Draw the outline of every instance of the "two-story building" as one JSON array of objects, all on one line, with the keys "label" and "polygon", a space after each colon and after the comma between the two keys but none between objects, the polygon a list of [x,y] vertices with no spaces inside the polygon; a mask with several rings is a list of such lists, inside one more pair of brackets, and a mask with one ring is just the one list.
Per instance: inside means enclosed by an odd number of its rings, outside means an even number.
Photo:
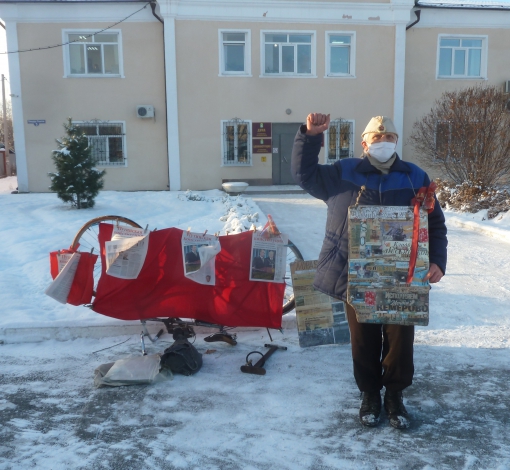
[{"label": "two-story building", "polygon": [[99,167],[106,169],[105,190],[218,189],[224,181],[246,181],[252,184],[292,184],[289,170],[292,142],[298,127],[310,112],[330,112],[332,120],[320,158],[325,163],[361,155],[360,134],[372,115],[391,115],[401,135],[397,149],[403,159],[417,160],[407,140],[415,120],[427,112],[444,91],[482,83],[502,85],[510,78],[510,3],[470,0],[442,2],[402,0],[343,1],[339,0],[245,0],[79,1],[0,0],[0,15],[6,25],[19,191],[47,192],[55,139],[64,134],[63,123],[69,115],[86,133]]}]

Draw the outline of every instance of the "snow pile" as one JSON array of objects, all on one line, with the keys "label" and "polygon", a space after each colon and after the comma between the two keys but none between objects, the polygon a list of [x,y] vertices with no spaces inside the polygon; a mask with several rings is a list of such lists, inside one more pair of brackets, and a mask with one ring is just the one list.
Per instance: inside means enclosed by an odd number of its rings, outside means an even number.
[{"label": "snow pile", "polygon": [[456,185],[447,181],[436,179],[437,186],[436,195],[442,207],[463,212],[476,213],[486,209],[486,218],[492,219],[510,210],[510,194],[507,189],[492,187],[486,187],[481,183],[476,184],[465,182],[466,183]]},{"label": "snow pile", "polygon": [[0,178],[0,194],[8,194],[16,190],[18,185],[16,176],[10,176],[12,177]]},{"label": "snow pile", "polygon": [[[259,219],[257,208],[250,200],[238,195],[238,196],[223,195],[217,197],[207,196],[201,193],[188,190],[183,194],[179,194],[178,198],[183,201],[208,202],[210,203],[219,202],[224,205],[225,214],[218,219],[225,223],[220,233],[223,235],[231,233],[239,233],[253,228]],[[256,229],[262,229],[261,225]]]}]

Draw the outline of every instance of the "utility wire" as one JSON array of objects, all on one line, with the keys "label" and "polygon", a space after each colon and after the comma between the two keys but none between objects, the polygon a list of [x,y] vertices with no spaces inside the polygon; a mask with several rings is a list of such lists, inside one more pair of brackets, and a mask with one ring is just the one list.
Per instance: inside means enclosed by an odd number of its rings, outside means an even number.
[{"label": "utility wire", "polygon": [[89,38],[108,30],[117,25],[125,21],[139,12],[146,8],[152,2],[148,2],[141,8],[128,16],[117,22],[105,28],[94,33],[89,34],[78,39],[60,44],[49,46],[37,48],[21,50],[4,52],[0,52],[0,55],[21,53],[35,51],[45,50],[60,47],[77,42],[81,41],[85,38]]}]

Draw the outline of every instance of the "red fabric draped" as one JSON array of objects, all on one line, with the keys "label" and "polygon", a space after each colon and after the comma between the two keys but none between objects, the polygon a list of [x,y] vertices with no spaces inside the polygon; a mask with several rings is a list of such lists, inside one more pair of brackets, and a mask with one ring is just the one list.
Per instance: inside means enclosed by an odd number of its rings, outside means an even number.
[{"label": "red fabric draped", "polygon": [[[94,278],[93,280],[93,270],[95,262],[97,261],[98,255],[80,252],[80,257],[74,278],[67,299],[67,303],[76,306],[90,303],[92,299]],[[58,268],[58,253],[74,253],[70,250],[61,250],[50,253],[50,270],[52,278],[55,279],[59,273]]]},{"label": "red fabric draped", "polygon": [[434,192],[437,187],[436,182],[431,182],[428,187],[421,187],[416,195],[416,197],[412,199],[411,203],[414,207],[413,235],[411,247],[410,258],[407,280],[407,284],[411,283],[413,278],[416,264],[418,249],[418,244],[420,236],[428,240],[428,235],[420,234],[419,227],[419,223],[420,207],[422,206],[429,214],[433,211],[435,202]]},{"label": "red fabric draped", "polygon": [[[148,255],[137,279],[127,280],[112,277],[103,272],[99,281],[93,306],[93,310],[104,315],[124,320],[134,320],[161,317],[172,317],[191,318],[227,326],[251,326],[280,328],[285,284],[249,281],[252,232],[248,232],[220,237],[221,251],[216,257],[215,265],[216,285],[212,286],[199,284],[187,278],[184,274],[181,243],[182,229],[170,228],[149,233]],[[110,240],[113,228],[111,224],[100,224],[99,236],[103,270],[105,269],[104,254],[104,242]]]}]

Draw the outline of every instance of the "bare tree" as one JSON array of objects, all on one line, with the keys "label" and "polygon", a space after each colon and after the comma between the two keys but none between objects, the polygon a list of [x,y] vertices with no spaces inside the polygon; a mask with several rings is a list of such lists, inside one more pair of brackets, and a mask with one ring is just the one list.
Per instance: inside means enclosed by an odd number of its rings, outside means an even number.
[{"label": "bare tree", "polygon": [[[12,115],[12,111],[11,102],[6,99],[7,123],[7,128],[9,147],[14,150],[14,138],[13,134]],[[4,133],[2,107],[0,103],[0,142],[3,143],[5,142]],[[1,98],[0,101],[1,104]]]},{"label": "bare tree", "polygon": [[428,166],[440,169],[456,184],[468,182],[488,187],[492,186],[510,175],[510,113],[507,109],[508,97],[496,86],[474,86],[462,90],[445,92],[435,103],[429,113],[414,123],[410,139],[411,144],[417,152],[420,160]]}]

